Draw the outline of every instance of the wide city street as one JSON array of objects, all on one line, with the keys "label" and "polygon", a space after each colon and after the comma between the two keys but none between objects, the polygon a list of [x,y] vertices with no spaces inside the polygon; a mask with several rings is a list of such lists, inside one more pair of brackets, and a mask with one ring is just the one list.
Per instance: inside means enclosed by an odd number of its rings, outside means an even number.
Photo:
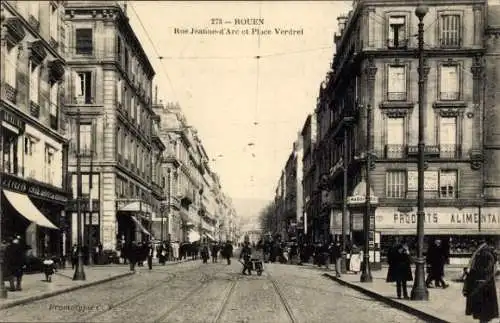
[{"label": "wide city street", "polygon": [[140,267],[135,275],[117,280],[0,311],[0,321],[5,322],[185,322],[337,322],[423,322],[417,318],[373,300],[364,295],[336,283],[322,276],[321,271],[309,266],[298,266],[275,264],[265,264],[265,271],[260,277],[255,274],[248,276],[240,275],[241,265],[235,258],[229,267],[223,262],[204,264],[199,261],[193,261],[171,266],[156,266],[150,271],[145,267]]}]

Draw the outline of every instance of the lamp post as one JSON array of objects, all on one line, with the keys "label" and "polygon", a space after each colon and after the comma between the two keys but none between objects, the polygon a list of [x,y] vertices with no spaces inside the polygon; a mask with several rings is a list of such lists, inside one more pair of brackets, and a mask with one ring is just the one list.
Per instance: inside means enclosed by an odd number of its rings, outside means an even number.
[{"label": "lamp post", "polygon": [[81,167],[80,138],[80,110],[79,107],[77,111],[76,124],[77,128],[76,137],[76,159],[77,163],[76,167],[77,175],[77,230],[78,238],[77,236],[78,252],[78,262],[74,273],[73,280],[86,280],[84,269],[83,261],[82,238],[82,234],[81,201],[82,186],[81,173]]},{"label": "lamp post", "polygon": [[347,273],[346,262],[347,237],[347,229],[345,224],[347,217],[347,191],[348,169],[346,164],[347,158],[347,130],[344,130],[343,157],[343,194],[342,217],[342,226],[341,224],[342,232],[342,248],[341,257],[342,261],[341,264],[341,273]]},{"label": "lamp post", "polygon": [[418,31],[418,53],[419,59],[418,72],[419,76],[418,85],[419,116],[418,143],[418,185],[417,208],[417,254],[415,274],[415,282],[412,287],[411,296],[411,300],[428,300],[429,297],[425,282],[425,260],[423,256],[424,234],[424,180],[425,158],[425,118],[426,116],[424,103],[425,79],[426,76],[424,56],[424,25],[423,20],[428,11],[427,7],[423,5],[419,5],[415,10],[415,15],[419,18]]},{"label": "lamp post", "polygon": [[[3,299],[7,298],[7,289],[5,288],[4,279],[3,267],[5,251],[6,245],[3,244],[2,234],[3,218],[3,213],[1,191],[0,192],[0,298]],[[3,149],[4,149],[3,144],[3,130],[2,125],[4,112],[0,110],[0,183],[2,183],[2,175],[4,170],[3,163],[4,156]]]},{"label": "lamp post", "polygon": [[[167,220],[166,225],[166,236],[169,241],[170,241],[170,220],[171,200],[171,169],[167,167],[167,209],[166,207],[167,212],[166,216]],[[163,223],[163,219],[162,217],[162,221]]]},{"label": "lamp post", "polygon": [[361,275],[360,280],[362,282],[371,282],[372,278],[370,266],[369,244],[370,232],[371,192],[370,178],[371,156],[371,104],[367,104],[367,125],[366,148],[366,163],[365,165],[366,179],[365,208],[365,214],[363,219],[364,239],[363,266]]}]

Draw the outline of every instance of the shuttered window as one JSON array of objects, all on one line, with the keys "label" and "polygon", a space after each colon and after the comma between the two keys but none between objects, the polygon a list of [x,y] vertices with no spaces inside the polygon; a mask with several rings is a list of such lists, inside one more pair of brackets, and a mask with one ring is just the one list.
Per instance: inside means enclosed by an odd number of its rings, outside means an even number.
[{"label": "shuttered window", "polygon": [[461,15],[442,15],[440,19],[440,37],[441,45],[445,47],[456,47],[460,46],[461,34],[460,36],[461,20]]}]

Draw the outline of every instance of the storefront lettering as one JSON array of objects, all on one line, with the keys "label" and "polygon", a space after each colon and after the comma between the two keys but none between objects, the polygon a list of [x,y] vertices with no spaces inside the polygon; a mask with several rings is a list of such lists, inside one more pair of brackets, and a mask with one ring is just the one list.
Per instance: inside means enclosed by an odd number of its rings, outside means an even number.
[{"label": "storefront lettering", "polygon": [[61,194],[51,191],[40,186],[34,183],[30,183],[25,181],[21,179],[18,179],[9,174],[5,174],[2,182],[3,188],[25,194],[50,200],[57,201],[61,203],[65,203],[67,201],[67,197]]},{"label": "storefront lettering", "polygon": [[16,117],[10,113],[5,110],[3,112],[3,120],[21,130],[24,130],[24,122],[20,119]]},{"label": "storefront lettering", "polygon": [[[416,224],[417,222],[417,214],[415,213],[409,213],[395,212],[394,215],[394,224]],[[424,223],[434,223],[434,224],[438,223],[438,214],[436,213],[426,213],[424,217]]]},{"label": "storefront lettering", "polygon": [[496,224],[500,223],[500,216],[499,214],[489,213],[487,214],[482,214],[481,218],[481,222],[484,224]]}]

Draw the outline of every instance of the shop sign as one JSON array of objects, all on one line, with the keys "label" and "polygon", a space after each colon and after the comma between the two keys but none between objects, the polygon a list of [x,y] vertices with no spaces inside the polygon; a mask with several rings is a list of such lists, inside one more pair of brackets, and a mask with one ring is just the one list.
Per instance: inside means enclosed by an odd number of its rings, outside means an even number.
[{"label": "shop sign", "polygon": [[19,178],[9,174],[3,174],[2,183],[2,188],[14,191],[34,197],[43,199],[55,202],[55,203],[64,204],[68,201],[67,197],[62,193],[46,188],[39,184],[26,181],[26,180]]},{"label": "shop sign", "polygon": [[[100,210],[100,205],[99,200],[92,200],[92,208],[91,210],[90,208],[90,204],[88,199],[83,199],[81,200],[80,201],[80,208],[81,212],[89,212],[92,210],[92,212],[99,212]],[[67,205],[66,210],[72,212],[77,212],[77,200],[69,200]]]},{"label": "shop sign", "polygon": [[[366,201],[366,196],[362,195],[357,195],[355,196],[349,196],[347,202],[348,205],[357,205],[364,204]],[[370,195],[370,204],[378,204],[379,200],[377,196]]]},{"label": "shop sign", "polygon": [[[462,209],[447,207],[426,207],[425,210],[424,222],[425,228],[433,228],[437,229],[442,228],[467,229],[477,230],[479,226],[479,209],[475,207],[463,208]],[[417,213],[415,208],[408,212],[400,212],[397,208],[381,207],[375,210],[376,218],[376,225],[377,229],[416,229],[417,221]],[[481,219],[486,227],[489,223],[499,223],[498,214],[489,217],[483,214]]]},{"label": "shop sign", "polygon": [[[438,171],[424,171],[424,191],[438,191],[439,181],[439,175]],[[407,174],[408,178],[407,183],[409,191],[418,191],[418,171],[408,171]]]},{"label": "shop sign", "polygon": [[481,208],[481,230],[492,230],[490,229],[500,230],[500,207],[483,207],[485,208]]},{"label": "shop sign", "polygon": [[25,127],[25,123],[22,120],[6,110],[3,110],[3,116],[2,120],[11,125],[22,131],[24,131]]}]

